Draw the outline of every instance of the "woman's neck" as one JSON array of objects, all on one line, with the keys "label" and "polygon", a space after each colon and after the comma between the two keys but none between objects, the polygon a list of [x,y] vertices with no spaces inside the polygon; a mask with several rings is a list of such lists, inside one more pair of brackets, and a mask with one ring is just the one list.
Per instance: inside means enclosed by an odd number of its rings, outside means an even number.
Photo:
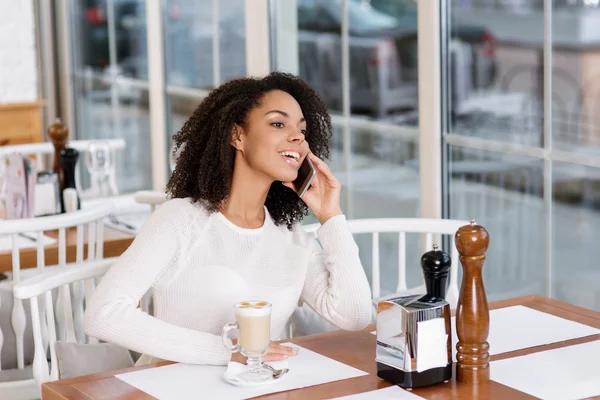
[{"label": "woman's neck", "polygon": [[265,216],[264,205],[272,182],[263,176],[259,177],[248,168],[235,166],[229,195],[220,212],[235,225],[245,228],[256,228],[260,227],[264,224]]}]

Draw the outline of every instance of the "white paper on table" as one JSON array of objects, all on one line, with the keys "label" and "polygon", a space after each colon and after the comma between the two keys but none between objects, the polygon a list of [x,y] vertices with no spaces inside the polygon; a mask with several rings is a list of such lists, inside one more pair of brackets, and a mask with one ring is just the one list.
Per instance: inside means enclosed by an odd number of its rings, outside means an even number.
[{"label": "white paper on table", "polygon": [[[179,364],[147,369],[124,374],[116,375],[117,378],[161,400],[175,400],[197,398],[201,392],[203,398],[226,400],[242,399],[311,386],[367,375],[367,373],[301,347],[298,355],[288,359],[290,372],[277,383],[252,387],[240,387],[231,385],[224,380],[225,366],[214,366]],[[299,347],[290,343],[285,343],[289,346]]]},{"label": "white paper on table", "polygon": [[[37,233],[33,232],[25,234],[27,236],[17,235],[15,236],[18,249],[33,248],[37,247],[37,241],[32,239],[37,237]],[[10,235],[2,235],[0,238],[0,251],[12,251],[12,241]],[[46,235],[43,235],[42,242],[45,246],[54,244],[58,241]]]},{"label": "white paper on table", "polygon": [[574,345],[552,350],[544,351],[524,356],[506,359],[492,362],[490,368],[491,379],[502,384],[533,396],[547,400],[557,399],[562,400],[587,398],[600,395],[600,370],[597,363],[600,358],[600,340],[587,343]]},{"label": "white paper on table", "polygon": [[412,393],[397,386],[391,386],[386,388],[354,395],[345,396],[343,397],[337,398],[338,400],[342,399],[353,400],[418,400],[423,398]]},{"label": "white paper on table", "polygon": [[[490,355],[499,354],[527,348],[559,342],[592,335],[600,334],[600,329],[562,318],[524,306],[515,306],[497,309],[490,311],[490,329],[488,339],[490,346]],[[456,361],[456,345],[458,341],[455,316],[451,320],[452,332],[453,361]]]},{"label": "white paper on table", "polygon": [[108,218],[105,219],[105,225],[113,229],[127,233],[134,234],[134,235],[138,233],[145,222],[149,219],[151,215],[149,211],[144,211],[142,212],[128,213],[118,214],[114,215],[114,219]]},{"label": "white paper on table", "polygon": [[448,336],[446,333],[445,319],[441,318],[434,318],[434,319],[417,322],[417,372],[422,372],[429,369],[448,366],[448,349],[447,344]]}]

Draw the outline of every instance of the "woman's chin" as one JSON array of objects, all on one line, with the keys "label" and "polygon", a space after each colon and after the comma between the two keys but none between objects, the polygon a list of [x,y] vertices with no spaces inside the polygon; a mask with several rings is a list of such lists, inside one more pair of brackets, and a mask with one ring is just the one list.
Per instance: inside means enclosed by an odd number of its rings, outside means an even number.
[{"label": "woman's chin", "polygon": [[289,173],[281,174],[277,174],[277,176],[275,179],[276,181],[285,182],[292,182],[296,179],[298,175],[297,172],[295,173]]}]

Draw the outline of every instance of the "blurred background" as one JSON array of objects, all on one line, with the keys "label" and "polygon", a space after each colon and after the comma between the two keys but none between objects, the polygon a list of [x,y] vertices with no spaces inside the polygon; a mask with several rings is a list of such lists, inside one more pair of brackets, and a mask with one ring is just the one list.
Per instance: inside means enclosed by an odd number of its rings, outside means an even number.
[{"label": "blurred background", "polygon": [[[124,193],[161,186],[168,179],[172,138],[207,93],[227,80],[252,74],[252,54],[267,54],[269,69],[297,73],[321,94],[330,110],[334,124],[331,165],[344,185],[343,208],[349,218],[421,217],[420,164],[430,160],[419,159],[420,119],[431,118],[431,110],[418,109],[419,71],[418,58],[420,2],[439,2],[440,34],[442,132],[438,135],[442,154],[441,187],[430,196],[442,196],[443,218],[475,219],[490,231],[491,243],[484,274],[489,301],[536,293],[600,311],[600,269],[593,265],[595,241],[600,235],[600,120],[595,114],[600,95],[600,0],[100,0],[22,1],[1,0],[2,7],[32,24],[11,20],[12,32],[27,29],[34,45],[34,96],[46,98],[45,124],[62,114],[78,139],[123,138],[127,149],[117,159],[119,188]],[[395,239],[382,236],[383,286],[395,281],[397,253]],[[419,242],[409,243],[409,286],[419,281]],[[10,43],[10,35],[0,35],[2,64],[8,65],[19,56],[8,57],[2,46],[25,53],[30,45]],[[365,268],[370,269],[370,241],[359,241]],[[263,27],[267,36],[247,37]],[[544,52],[544,43],[551,44],[551,53]]]}]

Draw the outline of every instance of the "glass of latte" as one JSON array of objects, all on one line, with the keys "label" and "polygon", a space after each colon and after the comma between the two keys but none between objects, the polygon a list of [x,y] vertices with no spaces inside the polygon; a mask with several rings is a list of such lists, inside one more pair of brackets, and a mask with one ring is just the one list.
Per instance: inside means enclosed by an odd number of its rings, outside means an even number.
[{"label": "glass of latte", "polygon": [[[247,382],[258,382],[270,379],[272,378],[272,372],[263,365],[261,358],[269,351],[270,339],[271,304],[264,301],[246,301],[236,304],[234,307],[236,322],[225,325],[222,331],[222,337],[224,346],[232,353],[239,352],[247,358],[248,369],[237,378]],[[238,340],[236,345],[231,347],[229,343],[228,336],[229,332],[234,329],[238,329]]]}]

